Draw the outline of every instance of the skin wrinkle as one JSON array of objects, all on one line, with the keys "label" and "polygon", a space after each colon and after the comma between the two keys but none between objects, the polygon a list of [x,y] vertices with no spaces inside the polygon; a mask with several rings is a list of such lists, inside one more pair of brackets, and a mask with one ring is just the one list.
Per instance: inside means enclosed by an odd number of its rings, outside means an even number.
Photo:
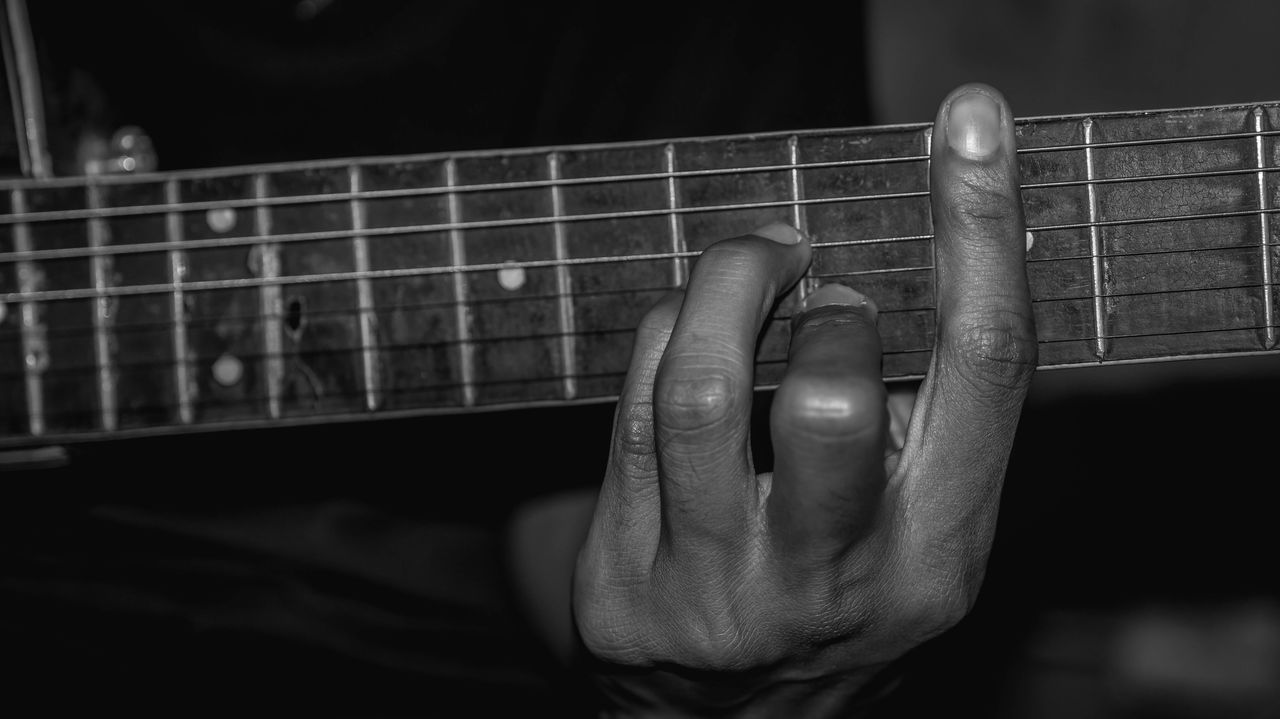
[{"label": "skin wrinkle", "polygon": [[701,434],[710,433],[723,426],[737,424],[735,412],[741,405],[739,382],[721,367],[708,367],[703,375],[682,368],[661,372],[659,396],[655,400],[655,419],[658,425],[657,434],[664,441],[674,438],[695,437]]},{"label": "skin wrinkle", "polygon": [[[776,297],[808,262],[808,244],[799,252],[744,237],[710,246],[698,261],[669,346],[652,372],[654,439],[660,476],[652,553],[644,593],[616,592],[599,605],[647,628],[630,637],[644,648],[632,660],[656,669],[648,674],[614,675],[619,689],[648,697],[654,711],[681,698],[751,714],[787,705],[800,714],[815,701],[838,703],[828,692],[831,677],[856,677],[854,687],[904,651],[952,626],[971,606],[982,573],[1017,411],[1037,348],[1024,270],[1007,234],[1023,249],[1022,213],[1005,205],[1016,203],[1015,167],[1003,104],[1001,148],[987,161],[977,163],[936,148],[933,175],[939,293],[938,345],[900,451],[886,459],[879,443],[869,461],[885,472],[873,487],[850,469],[848,482],[809,482],[822,495],[797,493],[796,508],[808,502],[871,507],[858,538],[834,552],[797,549],[769,505],[805,483],[788,484],[789,472],[816,471],[818,480],[839,478],[833,450],[887,435],[892,424],[883,382],[858,381],[876,359],[858,354],[854,367],[834,368],[845,347],[824,344],[876,328],[846,307],[815,312],[793,326],[791,366],[774,400],[773,432],[796,454],[784,472],[784,452],[775,444],[780,476],[756,475],[750,466],[750,387],[758,332]],[[681,673],[681,666],[727,669],[714,678]]]},{"label": "skin wrinkle", "polygon": [[[743,612],[737,598],[751,593],[751,588],[757,585],[757,571],[747,544],[739,540],[731,550],[718,556],[726,558],[721,562],[683,561],[673,553],[666,553],[667,559],[655,567],[654,578],[661,579],[661,575],[685,576],[683,580],[650,582],[657,591],[652,593],[661,614],[669,618],[670,626],[685,626],[685,631],[674,632],[685,643],[693,637],[711,638],[711,647],[695,644],[684,652],[704,650],[702,660],[708,664],[702,668],[714,668],[722,656],[732,656],[742,645],[745,630],[749,636],[754,617]],[[673,587],[696,587],[698,592],[674,591]],[[695,619],[695,626],[689,627],[682,617]],[[684,607],[685,612],[673,611],[672,607]],[[699,558],[707,555],[698,553]]]},{"label": "skin wrinkle", "polygon": [[[693,480],[678,488],[680,492],[662,491],[660,497],[663,519],[677,514],[681,519],[678,530],[670,521],[661,521],[662,544],[671,547],[694,543],[694,539],[714,542],[717,548],[727,545],[734,546],[743,529],[742,524],[726,523],[719,519],[726,508],[721,506],[706,507],[699,504],[696,494],[697,487],[706,487],[709,481],[696,464],[689,463],[687,467],[688,474]],[[749,511],[755,500],[745,492],[739,497],[740,511]],[[712,478],[716,480],[723,478],[732,481],[739,472],[717,472]]]},{"label": "skin wrinkle", "polygon": [[[1006,323],[992,322],[995,316],[985,317],[980,321],[956,320],[945,325],[947,347],[944,365],[969,385],[971,399],[986,406],[1002,409],[1012,405],[1021,405],[1020,389],[1025,387],[1036,368],[1038,355],[1038,344],[1026,328],[1027,318],[1006,316],[1010,320]],[[1007,391],[993,394],[992,386]]]},{"label": "skin wrinkle", "polygon": [[1010,162],[1007,151],[1002,148],[992,159],[984,163],[977,163],[967,160],[959,160],[967,166],[941,191],[946,200],[941,206],[946,217],[962,221],[971,220],[976,224],[995,223],[1003,224],[1011,222],[1022,212],[1021,207],[1013,207],[1015,197],[1020,197],[1020,189],[1008,180],[1010,176]]}]

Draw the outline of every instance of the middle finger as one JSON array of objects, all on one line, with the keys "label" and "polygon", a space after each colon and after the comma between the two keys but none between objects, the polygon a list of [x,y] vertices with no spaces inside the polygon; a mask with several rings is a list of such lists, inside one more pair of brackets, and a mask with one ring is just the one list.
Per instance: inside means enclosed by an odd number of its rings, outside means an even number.
[{"label": "middle finger", "polygon": [[654,395],[655,436],[658,453],[664,538],[677,543],[708,536],[736,536],[756,506],[755,480],[750,455],[749,439],[756,339],[776,299],[797,281],[809,263],[810,249],[803,237],[789,225],[774,223],[742,237],[717,243],[705,250],[693,269],[682,308],[657,373]]}]

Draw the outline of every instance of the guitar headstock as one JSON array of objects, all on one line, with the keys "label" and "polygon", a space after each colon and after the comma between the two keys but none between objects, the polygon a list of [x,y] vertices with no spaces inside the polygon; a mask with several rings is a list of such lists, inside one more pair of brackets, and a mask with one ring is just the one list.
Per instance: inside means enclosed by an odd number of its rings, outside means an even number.
[{"label": "guitar headstock", "polygon": [[1,79],[4,104],[10,108],[10,112],[0,112],[0,177],[40,176],[47,174],[48,158],[44,140],[43,98],[32,35],[26,11],[25,0],[0,0],[0,46],[3,50],[2,60],[5,71]]}]

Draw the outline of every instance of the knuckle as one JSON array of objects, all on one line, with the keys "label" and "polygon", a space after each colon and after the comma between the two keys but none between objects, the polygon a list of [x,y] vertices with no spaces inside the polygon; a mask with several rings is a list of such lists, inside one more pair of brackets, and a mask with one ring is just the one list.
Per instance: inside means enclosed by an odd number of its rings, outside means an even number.
[{"label": "knuckle", "polygon": [[963,376],[977,383],[1009,389],[1018,389],[1028,382],[1038,363],[1038,345],[1032,320],[1027,313],[1007,310],[982,319],[960,318],[953,324],[948,344],[952,349],[952,360],[957,363]]},{"label": "knuckle", "polygon": [[690,371],[694,368],[665,368],[666,372],[661,372],[655,392],[655,412],[660,423],[673,429],[688,431],[714,428],[727,422],[733,417],[741,402],[740,390],[734,376],[720,369],[704,369],[700,371]]},{"label": "knuckle", "polygon": [[618,448],[624,455],[635,456],[646,456],[654,451],[654,439],[651,416],[634,409],[619,417],[615,433]]},{"label": "knuckle", "polygon": [[1014,184],[994,167],[974,167],[958,175],[951,186],[948,201],[945,205],[952,218],[962,226],[978,223],[1006,223],[1021,219],[1021,197],[1013,190]]},{"label": "knuckle", "polygon": [[831,377],[810,374],[788,377],[779,387],[774,398],[774,420],[786,429],[812,435],[837,439],[847,439],[877,434],[884,431],[886,421],[887,391],[883,382],[876,378]]},{"label": "knuckle", "polygon": [[678,617],[673,617],[669,625],[678,629],[671,634],[675,644],[674,654],[680,658],[680,663],[691,668],[710,671],[730,671],[739,670],[757,662],[760,654],[755,635],[758,630],[750,628],[738,615],[734,608],[725,602],[718,602],[699,607],[697,611],[682,611]]}]

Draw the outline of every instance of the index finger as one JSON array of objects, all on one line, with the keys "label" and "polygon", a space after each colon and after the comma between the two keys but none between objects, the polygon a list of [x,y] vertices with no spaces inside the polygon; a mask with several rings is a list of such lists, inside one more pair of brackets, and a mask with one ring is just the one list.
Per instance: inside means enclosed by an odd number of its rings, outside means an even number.
[{"label": "index finger", "polygon": [[969,85],[956,89],[941,106],[934,128],[930,180],[933,211],[938,296],[937,337],[931,366],[917,402],[899,472],[905,472],[905,492],[919,549],[933,554],[942,546],[976,560],[985,560],[1006,465],[1026,391],[1037,361],[1037,345],[1025,265],[1025,234],[1011,109],[997,90],[981,85]]}]

